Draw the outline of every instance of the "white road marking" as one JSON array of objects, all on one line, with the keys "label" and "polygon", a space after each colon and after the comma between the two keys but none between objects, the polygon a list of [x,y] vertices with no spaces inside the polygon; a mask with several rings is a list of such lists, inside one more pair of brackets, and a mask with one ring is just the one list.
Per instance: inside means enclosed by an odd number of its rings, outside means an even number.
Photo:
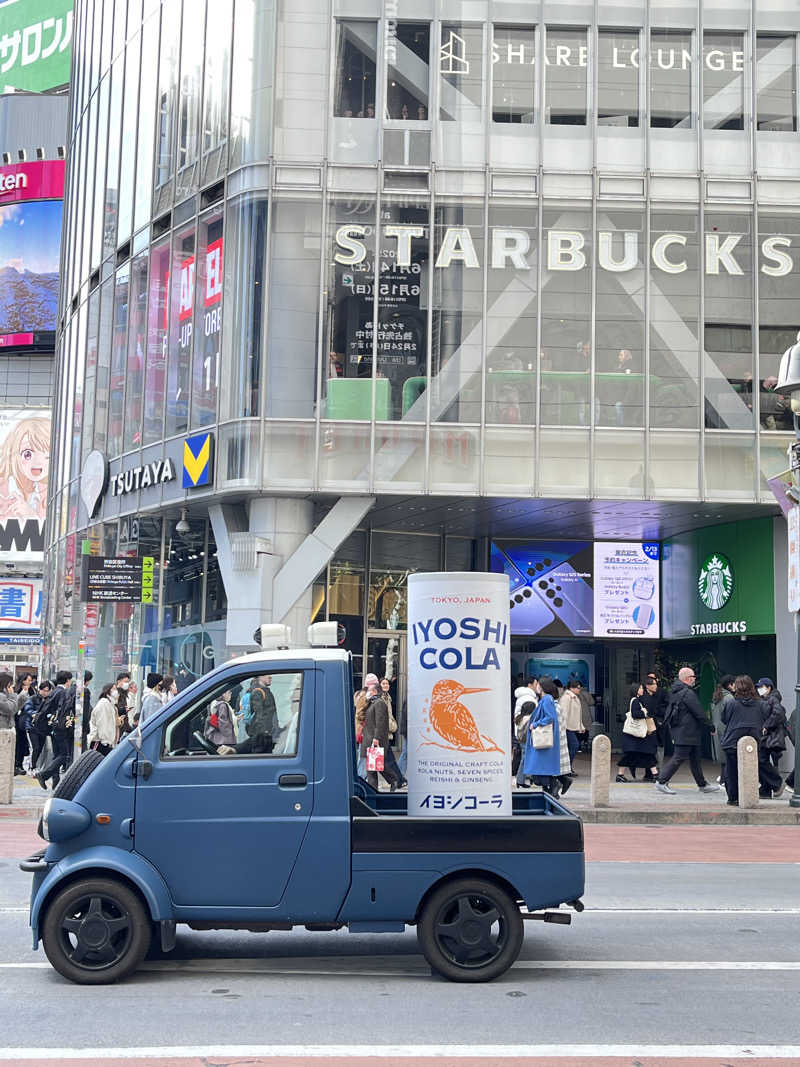
[{"label": "white road marking", "polygon": [[721,915],[795,915],[800,914],[800,908],[761,908],[757,909],[745,908],[685,908],[678,906],[670,908],[629,908],[623,907],[613,908],[598,908],[586,906],[583,916],[590,914],[601,915],[634,915],[638,914],[649,915],[683,916],[688,915],[714,916]]},{"label": "white road marking", "polygon": [[393,1058],[487,1058],[493,1059],[537,1057],[546,1058],[570,1057],[590,1061],[595,1058],[610,1057],[643,1059],[651,1057],[658,1058],[745,1059],[800,1059],[800,1045],[582,1045],[578,1044],[546,1045],[421,1045],[382,1046],[371,1043],[366,1045],[299,1045],[261,1046],[257,1045],[205,1046],[171,1046],[59,1048],[0,1048],[0,1059],[35,1060],[55,1059],[60,1060],[158,1058],[322,1058],[336,1057]]},{"label": "white road marking", "polygon": [[[173,959],[158,961],[146,961],[140,965],[139,971],[205,974],[222,973],[260,974],[266,976],[363,977],[427,977],[431,969],[421,960],[404,962],[384,958],[379,965],[364,965],[365,956],[318,959],[298,958],[294,963],[286,959],[268,958]],[[683,961],[603,960],[518,960],[510,970],[565,971],[601,970],[606,971],[752,971],[791,972],[800,971],[800,961]],[[0,962],[0,970],[38,970],[51,968],[48,962]]]}]

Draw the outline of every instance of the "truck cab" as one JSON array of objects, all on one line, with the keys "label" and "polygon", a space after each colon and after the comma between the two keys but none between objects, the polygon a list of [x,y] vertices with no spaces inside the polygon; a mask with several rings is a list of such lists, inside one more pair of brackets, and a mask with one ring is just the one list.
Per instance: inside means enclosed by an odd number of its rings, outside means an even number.
[{"label": "truck cab", "polygon": [[334,647],[261,652],[234,660],[198,680],[144,723],[105,758],[90,751],[73,764],[45,808],[39,829],[48,847],[21,865],[34,874],[30,918],[35,948],[41,939],[50,962],[63,976],[87,985],[117,981],[137,968],[155,935],[166,951],[174,946],[176,926],[261,930],[305,927],[393,933],[416,924],[421,948],[433,968],[453,980],[481,981],[496,977],[515,961],[522,943],[523,916],[568,922],[569,913],[547,911],[569,902],[579,909],[585,881],[581,820],[543,793],[517,795],[513,817],[408,819],[404,794],[378,793],[357,776],[350,654]]}]

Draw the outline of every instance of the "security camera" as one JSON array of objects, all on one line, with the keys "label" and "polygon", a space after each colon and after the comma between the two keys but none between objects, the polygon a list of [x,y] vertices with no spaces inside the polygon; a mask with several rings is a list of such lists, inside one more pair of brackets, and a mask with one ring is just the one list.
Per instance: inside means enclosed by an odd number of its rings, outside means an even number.
[{"label": "security camera", "polygon": [[180,520],[176,523],[175,532],[180,535],[183,536],[189,533],[191,529],[186,517],[186,509],[182,507]]}]

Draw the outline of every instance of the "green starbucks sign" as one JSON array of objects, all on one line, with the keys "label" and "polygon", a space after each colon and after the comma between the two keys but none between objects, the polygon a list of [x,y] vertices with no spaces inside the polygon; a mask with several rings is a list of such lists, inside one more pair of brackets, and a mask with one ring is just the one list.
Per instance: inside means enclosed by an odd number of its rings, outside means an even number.
[{"label": "green starbucks sign", "polygon": [[773,551],[773,518],[767,517],[696,529],[665,540],[662,547],[662,637],[667,638],[705,638],[755,636],[775,633]]},{"label": "green starbucks sign", "polygon": [[0,94],[12,91],[44,92],[69,83],[73,30],[73,0],[18,0],[12,3],[0,4]]},{"label": "green starbucks sign", "polygon": [[698,591],[701,602],[710,610],[715,611],[721,610],[730,599],[734,586],[734,581],[731,563],[723,553],[713,553],[702,562],[698,582]]}]

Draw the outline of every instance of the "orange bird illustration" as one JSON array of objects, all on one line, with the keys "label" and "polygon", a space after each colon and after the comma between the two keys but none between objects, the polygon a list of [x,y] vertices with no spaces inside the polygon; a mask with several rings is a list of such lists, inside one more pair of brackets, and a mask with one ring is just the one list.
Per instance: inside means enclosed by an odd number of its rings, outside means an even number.
[{"label": "orange bird illustration", "polygon": [[[492,739],[481,735],[472,713],[460,700],[465,695],[491,691],[485,688],[469,688],[452,679],[444,679],[434,684],[429,709],[429,720],[434,730],[448,744],[440,747],[452,748],[464,752],[503,752]],[[438,742],[427,742],[433,744]]]}]

